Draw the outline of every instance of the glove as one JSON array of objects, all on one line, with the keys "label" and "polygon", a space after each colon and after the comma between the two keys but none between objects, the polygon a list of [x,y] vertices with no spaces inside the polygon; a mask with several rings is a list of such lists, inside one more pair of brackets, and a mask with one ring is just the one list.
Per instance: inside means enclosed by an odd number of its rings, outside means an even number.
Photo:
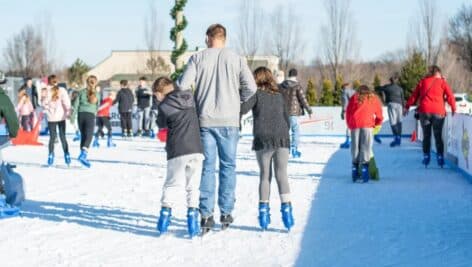
[{"label": "glove", "polygon": [[376,125],[378,126],[375,126],[373,131],[373,135],[377,135],[380,131],[382,126],[380,125]]}]

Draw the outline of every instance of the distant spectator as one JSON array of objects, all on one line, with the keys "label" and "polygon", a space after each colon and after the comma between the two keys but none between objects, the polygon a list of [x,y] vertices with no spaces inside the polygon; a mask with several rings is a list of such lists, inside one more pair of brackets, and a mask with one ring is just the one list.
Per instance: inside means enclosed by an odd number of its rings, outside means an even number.
[{"label": "distant spectator", "polygon": [[138,129],[137,136],[142,136],[144,131],[145,136],[149,134],[150,111],[151,105],[151,97],[152,93],[147,87],[147,78],[142,76],[139,80],[139,84],[138,89],[137,87],[135,91],[137,102],[138,112],[139,116],[138,121]]}]

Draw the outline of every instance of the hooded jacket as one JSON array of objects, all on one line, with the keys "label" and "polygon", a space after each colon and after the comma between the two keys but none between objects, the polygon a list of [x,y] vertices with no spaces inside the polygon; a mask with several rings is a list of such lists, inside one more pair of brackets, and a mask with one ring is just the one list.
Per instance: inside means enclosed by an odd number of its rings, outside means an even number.
[{"label": "hooded jacket", "polygon": [[199,120],[196,111],[193,93],[188,90],[184,91],[176,90],[167,95],[158,107],[158,118],[157,120],[159,128],[168,128],[168,133],[166,146],[167,156],[167,160],[186,155],[193,154],[202,154],[203,150],[200,137],[200,131]]},{"label": "hooded jacket", "polygon": [[287,105],[289,112],[289,116],[299,116],[303,115],[305,110],[310,114],[312,114],[312,110],[308,103],[303,89],[300,84],[296,81],[292,80],[286,80],[280,85],[281,89],[281,92],[283,95]]},{"label": "hooded jacket", "polygon": [[373,128],[376,126],[382,125],[383,119],[382,109],[382,105],[380,99],[374,94],[369,98],[366,97],[363,102],[359,102],[359,93],[356,93],[351,97],[347,107],[346,114],[346,119],[348,127],[350,130],[362,128]]},{"label": "hooded jacket", "polygon": [[455,98],[453,94],[451,89],[447,83],[445,79],[432,76],[427,77],[422,79],[418,84],[416,88],[411,96],[408,100],[406,106],[407,109],[418,101],[418,112],[426,114],[436,114],[442,116],[446,116],[445,102],[445,98],[451,107],[452,112],[455,112],[456,106]]}]

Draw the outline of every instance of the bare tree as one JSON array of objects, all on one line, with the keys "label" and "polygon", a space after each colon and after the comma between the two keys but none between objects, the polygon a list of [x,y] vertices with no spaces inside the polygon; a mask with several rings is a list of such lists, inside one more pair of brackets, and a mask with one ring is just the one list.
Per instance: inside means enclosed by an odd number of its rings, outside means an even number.
[{"label": "bare tree", "polygon": [[26,77],[26,76],[35,77],[45,76],[49,67],[49,63],[44,45],[44,41],[41,35],[36,28],[31,25],[26,25],[19,33],[14,35],[10,40],[9,39],[3,53],[8,74]]},{"label": "bare tree", "polygon": [[441,27],[440,20],[438,20],[439,15],[438,13],[437,0],[418,0],[419,12],[420,15],[416,22],[416,28],[414,32],[417,39],[417,46],[424,54],[428,65],[436,64],[437,62],[441,47],[440,37],[441,33]]},{"label": "bare tree", "polygon": [[472,72],[472,4],[466,5],[464,4],[457,13],[450,21],[449,39],[454,46],[455,50],[457,53],[465,63],[470,71]]},{"label": "bare tree", "polygon": [[[148,53],[148,57],[146,60],[146,69],[150,71],[153,80],[155,79],[159,72],[164,71],[169,71],[168,66],[165,66],[165,62],[159,55],[158,51],[161,47],[162,42],[163,38],[163,27],[162,23],[159,19],[157,7],[155,0],[149,0],[149,12],[145,18],[144,24],[144,37]],[[165,70],[161,69],[164,68]]]},{"label": "bare tree", "polygon": [[41,67],[41,71],[44,76],[48,75],[54,72],[58,69],[58,64],[56,54],[56,47],[57,41],[55,37],[55,33],[53,25],[51,19],[52,15],[48,12],[45,13],[38,20],[37,29],[36,29],[42,40],[44,57],[45,59]]},{"label": "bare tree", "polygon": [[251,67],[253,67],[254,61],[253,60],[255,55],[260,51],[262,46],[264,42],[264,37],[265,33],[264,24],[265,15],[263,10],[261,7],[260,0],[241,0],[239,10],[238,21],[239,25],[237,34],[238,38],[238,42],[237,45],[240,52],[247,57],[250,62]]},{"label": "bare tree", "polygon": [[324,3],[327,19],[326,23],[321,26],[321,35],[323,40],[322,44],[324,49],[324,53],[325,59],[331,70],[332,79],[336,80],[340,73],[340,69],[342,65],[350,56],[353,52],[354,34],[354,24],[350,9],[350,0],[325,0]]},{"label": "bare tree", "polygon": [[299,59],[301,53],[304,48],[304,43],[301,39],[301,26],[299,18],[295,13],[292,6],[286,7],[279,5],[272,15],[272,45],[274,54],[280,58],[280,69],[284,71],[285,75],[287,75],[288,68],[295,63],[296,60]]}]

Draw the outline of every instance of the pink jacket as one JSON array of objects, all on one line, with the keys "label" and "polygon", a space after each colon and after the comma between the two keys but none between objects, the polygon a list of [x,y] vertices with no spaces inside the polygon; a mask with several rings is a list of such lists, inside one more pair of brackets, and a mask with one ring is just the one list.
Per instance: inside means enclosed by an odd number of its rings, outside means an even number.
[{"label": "pink jacket", "polygon": [[52,94],[51,87],[48,87],[47,92],[47,97],[41,97],[41,105],[44,109],[44,111],[47,116],[47,120],[50,122],[56,122],[66,120],[70,116],[71,110],[71,102],[69,96],[67,92],[64,88],[60,87],[59,90],[58,99],[54,101],[52,99]]},{"label": "pink jacket", "polygon": [[18,105],[17,104],[17,109],[19,116],[27,116],[32,115],[30,114],[34,112],[34,108],[31,101],[26,101],[25,103],[22,99]]}]

